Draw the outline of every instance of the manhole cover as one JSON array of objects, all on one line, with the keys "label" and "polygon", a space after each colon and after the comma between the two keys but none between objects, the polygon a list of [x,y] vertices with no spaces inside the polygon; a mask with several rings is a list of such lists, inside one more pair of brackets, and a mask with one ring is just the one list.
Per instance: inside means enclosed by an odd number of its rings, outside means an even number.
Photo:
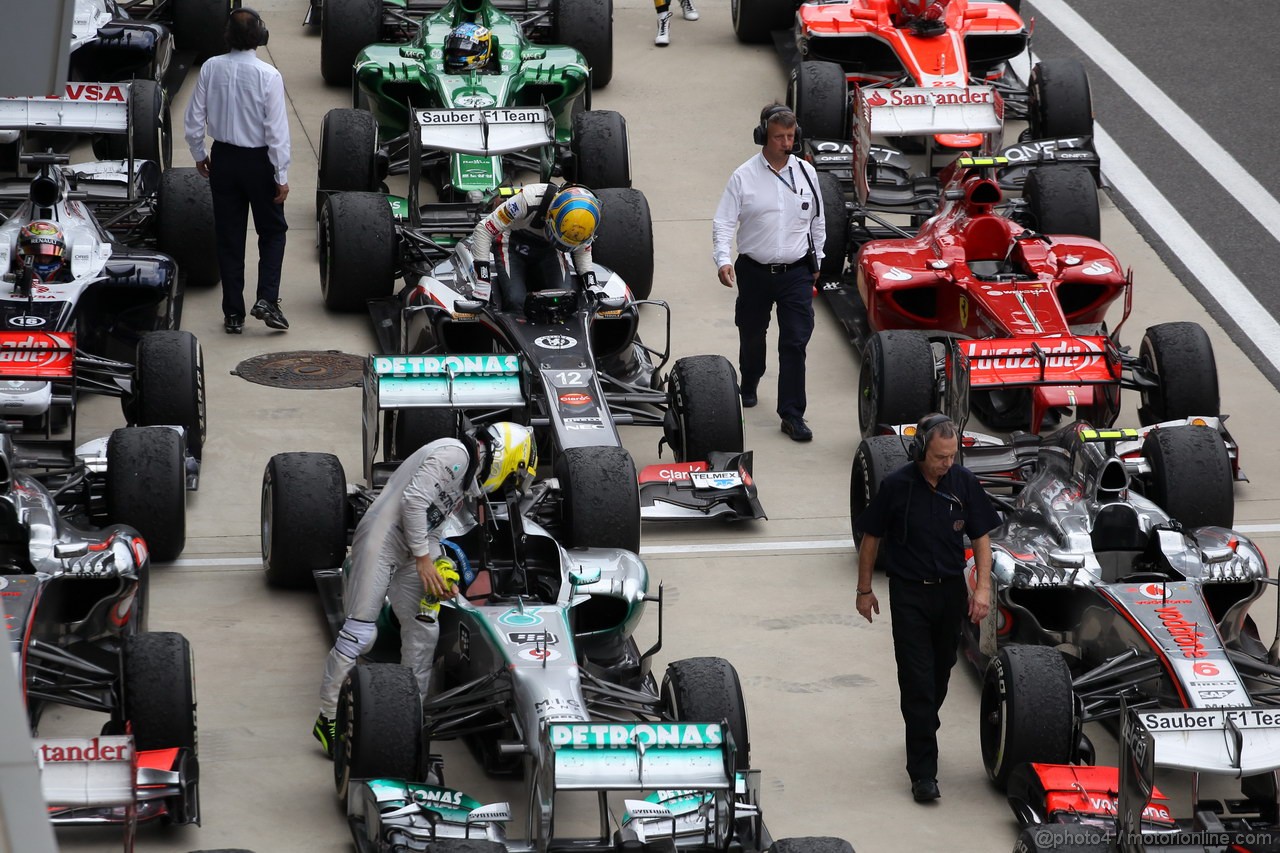
[{"label": "manhole cover", "polygon": [[254,383],[271,387],[302,389],[331,389],[361,386],[365,358],[337,351],[294,351],[258,355],[237,365],[232,374]]}]

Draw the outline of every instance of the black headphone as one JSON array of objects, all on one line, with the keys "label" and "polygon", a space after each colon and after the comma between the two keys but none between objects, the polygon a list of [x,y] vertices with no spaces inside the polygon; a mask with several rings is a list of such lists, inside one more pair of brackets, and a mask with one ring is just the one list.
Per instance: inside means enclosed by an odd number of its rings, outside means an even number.
[{"label": "black headphone", "polygon": [[255,48],[267,45],[269,38],[269,31],[259,13],[250,7],[241,7],[232,11],[228,19],[228,26],[231,27],[231,18],[238,13],[246,13],[252,17],[253,23],[247,33]]},{"label": "black headphone", "polygon": [[925,459],[929,433],[946,424],[951,424],[954,428],[954,423],[951,418],[943,414],[931,414],[925,416],[918,424],[914,435],[907,448],[907,456],[911,461],[919,462]]},{"label": "black headphone", "polygon": [[[761,111],[759,123],[753,130],[753,139],[756,145],[762,146],[766,143],[767,135],[767,127],[770,120],[777,116],[784,114],[795,114],[790,108],[784,105],[775,103],[767,106]],[[798,122],[795,126],[795,136],[792,152],[799,152],[802,135]]]}]

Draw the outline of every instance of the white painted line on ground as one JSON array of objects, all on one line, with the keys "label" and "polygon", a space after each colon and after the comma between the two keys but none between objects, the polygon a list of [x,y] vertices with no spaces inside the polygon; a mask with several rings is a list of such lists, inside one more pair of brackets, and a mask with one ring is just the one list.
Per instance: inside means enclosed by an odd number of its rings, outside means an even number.
[{"label": "white painted line on ground", "polygon": [[[762,553],[782,551],[852,551],[854,541],[850,538],[827,539],[788,541],[757,541],[751,540],[728,543],[707,543],[676,545],[661,545],[641,546],[641,556],[664,556],[686,554],[736,554],[757,552]],[[261,567],[260,557],[237,557],[207,558],[183,558],[166,565],[178,567]],[[1244,534],[1267,534],[1280,533],[1280,523],[1238,524],[1233,529]]]},{"label": "white painted line on ground", "polygon": [[[1212,152],[1213,169],[1208,173],[1241,203],[1242,207],[1264,227],[1280,239],[1280,203],[1234,158],[1118,49],[1063,0],[1029,0],[1059,30],[1081,48],[1089,58],[1123,90],[1189,154],[1199,162],[1207,152]],[[1109,165],[1104,158],[1104,168]]]}]

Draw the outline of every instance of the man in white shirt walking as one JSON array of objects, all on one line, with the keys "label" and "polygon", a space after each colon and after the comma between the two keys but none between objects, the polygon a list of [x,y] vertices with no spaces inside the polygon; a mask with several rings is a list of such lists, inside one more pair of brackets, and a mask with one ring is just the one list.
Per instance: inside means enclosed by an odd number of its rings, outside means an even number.
[{"label": "man in white shirt walking", "polygon": [[[757,405],[757,386],[766,368],[767,332],[775,304],[779,328],[778,354],[779,372],[777,408],[782,431],[796,441],[812,441],[813,433],[806,423],[805,364],[807,344],[814,328],[813,289],[819,274],[825,237],[825,221],[814,167],[792,155],[799,129],[793,111],[778,103],[764,107],[753,137],[763,151],[734,170],[713,219],[713,254],[722,286],[739,289],[734,315],[740,338],[739,366],[743,407]],[[730,249],[736,232],[738,253],[736,262],[730,261]]]},{"label": "man in white shirt walking", "polygon": [[[199,173],[210,179],[223,299],[224,329],[229,335],[242,333],[245,317],[245,248],[248,214],[251,209],[258,238],[259,259],[256,301],[250,312],[272,329],[287,330],[290,326],[280,308],[279,291],[287,228],[283,206],[289,190],[287,179],[291,145],[283,79],[278,69],[256,58],[256,48],[267,43],[269,32],[258,13],[246,7],[232,11],[225,34],[230,53],[210,58],[203,64],[185,118],[185,137]],[[210,152],[205,149],[206,132],[214,141]]]}]

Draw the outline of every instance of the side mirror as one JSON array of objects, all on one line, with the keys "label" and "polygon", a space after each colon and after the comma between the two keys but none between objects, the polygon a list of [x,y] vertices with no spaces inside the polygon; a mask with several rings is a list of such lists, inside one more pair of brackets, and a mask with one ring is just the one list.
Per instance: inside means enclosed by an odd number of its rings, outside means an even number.
[{"label": "side mirror", "polygon": [[460,299],[455,301],[453,306],[455,314],[477,314],[482,313],[485,303],[477,300],[468,300]]},{"label": "side mirror", "polygon": [[54,547],[54,556],[58,559],[72,559],[85,556],[88,552],[88,544],[85,542],[68,542],[64,543],[56,543]]},{"label": "side mirror", "polygon": [[628,303],[627,297],[605,297],[600,299],[596,303],[596,312],[617,311],[622,310]]},{"label": "side mirror", "polygon": [[579,566],[569,571],[569,579],[574,586],[582,586],[598,582],[601,577],[601,569],[597,566]]}]

